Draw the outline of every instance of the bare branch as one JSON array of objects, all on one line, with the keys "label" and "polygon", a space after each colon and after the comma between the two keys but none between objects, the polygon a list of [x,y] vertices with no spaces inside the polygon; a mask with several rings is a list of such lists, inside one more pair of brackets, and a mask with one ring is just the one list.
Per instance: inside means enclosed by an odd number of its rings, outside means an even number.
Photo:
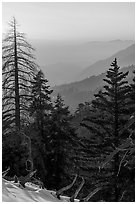
[{"label": "bare branch", "polygon": [[74,200],[78,195],[80,191],[85,183],[84,178],[82,176],[82,181],[75,193],[74,195],[70,197],[70,201],[73,202],[74,202]]},{"label": "bare branch", "polygon": [[65,187],[62,188],[56,192],[56,195],[58,199],[60,199],[60,195],[65,191],[69,190],[74,184],[75,183],[77,178],[77,174],[76,174],[74,179],[73,182]]},{"label": "bare branch", "polygon": [[117,175],[118,177],[121,167],[122,163],[124,160],[129,150],[127,150],[122,158],[120,162],[118,171]]},{"label": "bare branch", "polygon": [[2,177],[4,178],[9,171],[10,169],[10,167],[8,167],[8,169],[2,172]]},{"label": "bare branch", "polygon": [[85,202],[89,201],[90,198],[99,191],[101,190],[101,187],[96,188],[95,190],[88,194],[88,196],[80,200],[80,202]]},{"label": "bare branch", "polygon": [[[6,71],[2,73],[2,75],[12,73],[14,73],[15,70],[13,68],[12,70]],[[10,76],[11,76],[11,75],[10,74]],[[13,74],[13,76],[14,76],[14,75]]]}]

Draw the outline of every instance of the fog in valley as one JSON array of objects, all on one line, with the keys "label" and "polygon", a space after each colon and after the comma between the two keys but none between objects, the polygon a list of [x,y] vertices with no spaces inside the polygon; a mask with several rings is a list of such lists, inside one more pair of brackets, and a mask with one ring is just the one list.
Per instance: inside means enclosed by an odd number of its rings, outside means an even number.
[{"label": "fog in valley", "polygon": [[[81,79],[82,79],[82,74],[86,68],[98,61],[107,58],[121,50],[122,50],[135,43],[134,42],[133,40],[121,40],[105,41],[101,41],[79,42],[47,42],[39,40],[39,41],[35,40],[37,41],[32,41],[32,43],[36,49],[36,55],[37,59],[49,81],[52,86],[77,81]],[[93,75],[99,74],[94,71]],[[101,72],[105,71],[100,69],[100,74]]]}]

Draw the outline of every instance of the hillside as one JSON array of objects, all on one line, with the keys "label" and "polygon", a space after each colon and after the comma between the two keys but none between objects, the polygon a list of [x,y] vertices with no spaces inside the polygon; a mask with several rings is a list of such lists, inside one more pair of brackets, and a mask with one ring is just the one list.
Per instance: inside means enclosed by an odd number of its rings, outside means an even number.
[{"label": "hillside", "polygon": [[[81,81],[76,82],[59,86],[57,86],[53,87],[53,95],[52,93],[53,99],[53,101],[59,92],[64,100],[65,104],[69,106],[70,107],[70,111],[74,112],[76,109],[79,103],[81,103],[87,101],[91,101],[93,98],[95,93],[102,87],[104,83],[103,79],[105,78],[106,74],[106,72],[97,76],[92,76]],[[132,64],[131,66],[125,67],[124,67],[120,70],[124,72],[129,71],[128,80],[130,84],[132,82],[134,66]]]},{"label": "hillside", "polygon": [[134,43],[134,41],[126,40],[125,41],[121,40],[116,40],[112,41],[99,41],[79,42],[75,42],[53,43],[42,41],[35,41],[33,42],[36,48],[36,54],[38,62],[42,69],[44,73],[46,78],[48,78],[50,85],[54,86],[55,85],[59,85],[65,83],[75,82],[75,81],[83,79],[84,78],[79,78],[83,72],[85,68],[98,61],[99,60],[103,60],[111,56],[115,53],[119,52],[121,50],[125,49]]},{"label": "hillside", "polygon": [[101,73],[103,73],[107,70],[114,58],[117,58],[118,62],[118,64],[121,68],[122,67],[130,65],[135,64],[135,44],[133,44],[127,48],[122,50],[103,60],[100,60],[88,67],[80,74],[79,79],[83,79],[93,75],[97,75]]},{"label": "hillside", "polygon": [[80,66],[76,64],[70,63],[58,62],[60,63],[51,64],[44,66],[41,67],[49,81],[51,86],[63,84],[67,82],[67,83],[71,83],[72,81],[76,81],[77,77],[78,74],[82,72],[83,68]]}]

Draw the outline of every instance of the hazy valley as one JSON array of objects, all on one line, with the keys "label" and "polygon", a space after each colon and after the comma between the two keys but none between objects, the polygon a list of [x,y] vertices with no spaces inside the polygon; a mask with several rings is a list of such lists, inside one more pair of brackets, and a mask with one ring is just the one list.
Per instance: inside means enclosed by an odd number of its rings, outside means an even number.
[{"label": "hazy valley", "polygon": [[[116,56],[117,57],[118,63],[120,67],[121,67],[123,72],[129,71],[129,75],[128,78],[129,82],[131,82],[133,77],[133,73],[132,73],[134,69],[135,62],[135,45],[133,44],[127,48],[116,53],[110,57],[103,60],[100,60],[86,69],[77,76],[77,80],[76,82],[61,85],[52,87],[53,89],[53,99],[55,98],[58,93],[60,93],[64,100],[65,104],[69,106],[71,111],[73,112],[77,109],[78,104],[86,101],[90,101],[93,99],[94,95],[103,85],[103,78],[105,78],[106,74],[106,70],[108,70],[110,66],[110,64],[113,60]],[[82,80],[77,81],[81,78],[85,78]],[[72,71],[71,69],[70,72]]]},{"label": "hazy valley", "polygon": [[[91,67],[92,71],[91,71],[90,75],[94,75],[102,73],[106,70],[109,64],[107,62],[107,67],[104,68],[104,67],[103,61],[100,61],[106,59],[111,56],[120,51],[127,48],[128,47],[134,43],[134,41],[130,40],[125,40],[103,41],[80,42],[48,42],[40,40],[34,40],[36,41],[32,41],[32,42],[37,49],[36,50],[36,54],[37,60],[43,71],[51,86],[56,85],[60,85],[66,83],[74,82],[85,78],[89,76],[89,71],[88,71],[93,64],[97,66],[99,65],[98,70],[95,69]],[[99,68],[102,64],[103,68]]]}]

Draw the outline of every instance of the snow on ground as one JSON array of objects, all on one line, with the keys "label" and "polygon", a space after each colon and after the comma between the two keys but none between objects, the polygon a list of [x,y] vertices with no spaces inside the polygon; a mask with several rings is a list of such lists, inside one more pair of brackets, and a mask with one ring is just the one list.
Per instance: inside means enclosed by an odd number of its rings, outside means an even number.
[{"label": "snow on ground", "polygon": [[[50,191],[45,189],[41,189],[37,186],[31,183],[27,183],[25,184],[26,186],[25,188],[21,187],[19,183],[15,183],[11,181],[8,181],[4,179],[2,179],[2,201],[5,202],[67,202],[69,201],[69,197],[63,196],[62,195],[60,200],[56,198],[56,192],[54,191]],[[77,201],[79,200],[74,200]]]}]

